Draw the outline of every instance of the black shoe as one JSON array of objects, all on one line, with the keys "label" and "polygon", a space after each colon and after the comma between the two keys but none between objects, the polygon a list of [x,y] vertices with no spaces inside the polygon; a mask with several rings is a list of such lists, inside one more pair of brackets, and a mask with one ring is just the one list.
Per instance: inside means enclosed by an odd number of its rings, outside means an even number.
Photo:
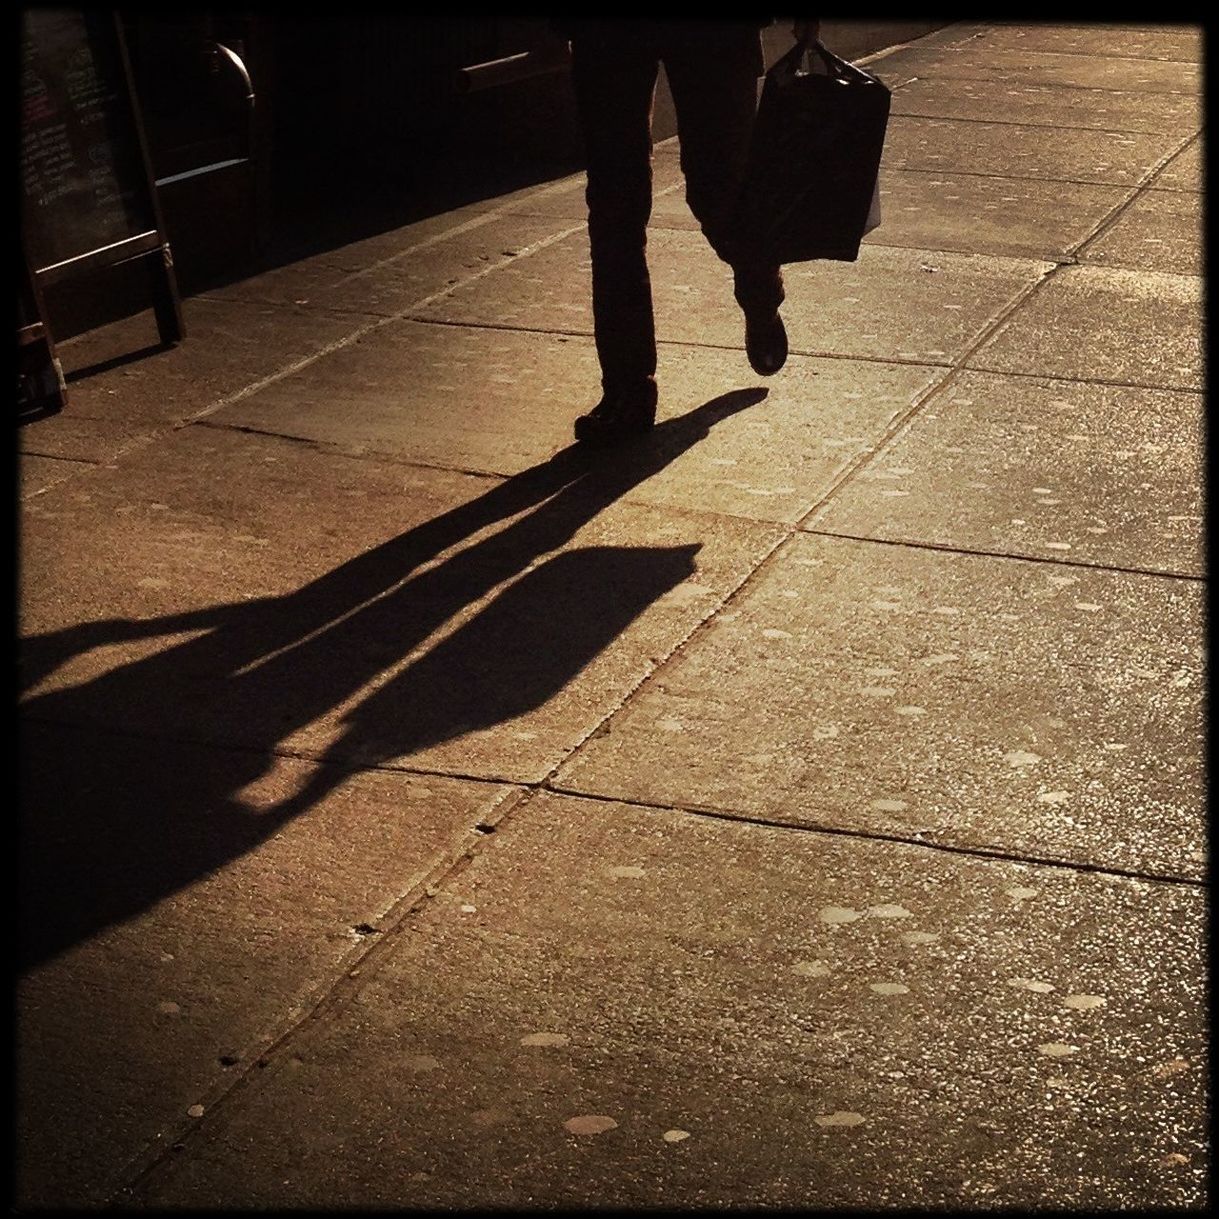
[{"label": "black shoe", "polygon": [[576,419],[574,428],[575,440],[591,446],[606,447],[621,444],[645,435],[654,425],[657,406],[657,391],[654,383],[650,382],[641,388],[627,392],[606,393],[598,404],[591,412]]},{"label": "black shoe", "polygon": [[762,376],[769,376],[778,372],[784,365],[788,354],[788,339],[782,319],[777,310],[771,314],[758,316],[746,313],[746,325],[745,340],[747,356],[754,371]]}]

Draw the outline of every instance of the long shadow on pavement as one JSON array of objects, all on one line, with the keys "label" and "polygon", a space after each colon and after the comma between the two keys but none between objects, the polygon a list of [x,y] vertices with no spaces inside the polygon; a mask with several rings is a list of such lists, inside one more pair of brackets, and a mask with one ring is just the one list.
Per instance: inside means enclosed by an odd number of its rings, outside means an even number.
[{"label": "long shadow on pavement", "polygon": [[[673,547],[585,547],[553,555],[602,510],[697,443],[718,422],[764,399],[765,389],[736,390],[657,426],[646,441],[629,449],[591,456],[574,445],[466,503],[363,553],[291,594],[144,620],[104,620],[21,641],[24,688],[31,689],[71,657],[94,647],[192,630],[205,632],[77,686],[34,695],[21,706],[20,964],[25,970],[112,924],[131,917],[252,849],[347,778],[353,765],[372,766],[523,714],[550,699],[653,602],[692,573],[698,544]],[[305,787],[270,809],[253,810],[238,795],[273,767],[275,749],[295,731],[331,711],[392,668],[468,606],[498,589],[491,601],[447,638],[409,663],[345,714],[343,731]]]}]

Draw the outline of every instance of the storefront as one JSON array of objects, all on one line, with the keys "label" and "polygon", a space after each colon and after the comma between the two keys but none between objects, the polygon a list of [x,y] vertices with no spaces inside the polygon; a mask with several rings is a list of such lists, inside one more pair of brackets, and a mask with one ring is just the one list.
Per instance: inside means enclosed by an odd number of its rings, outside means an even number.
[{"label": "storefront", "polygon": [[[124,12],[122,24],[157,193],[183,294],[252,273],[269,260],[335,244],[457,205],[579,169],[581,150],[562,41],[546,19],[405,17],[376,12],[351,15],[181,10],[170,8]],[[98,293],[49,294],[62,333],[73,333],[131,309],[131,296],[113,275]],[[841,55],[854,56],[925,33],[940,22],[824,24],[823,36]],[[676,129],[662,78],[656,106],[655,138],[669,137]],[[782,19],[765,32],[768,60],[790,46],[790,24]]]}]

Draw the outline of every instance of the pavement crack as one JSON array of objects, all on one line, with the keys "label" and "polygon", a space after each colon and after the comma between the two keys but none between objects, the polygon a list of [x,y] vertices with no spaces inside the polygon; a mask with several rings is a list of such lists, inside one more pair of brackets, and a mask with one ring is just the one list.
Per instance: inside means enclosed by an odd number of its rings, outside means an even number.
[{"label": "pavement crack", "polygon": [[[364,921],[350,929],[354,945],[291,1007],[281,1021],[240,1054],[226,1054],[219,1062],[223,1073],[206,1088],[185,1115],[164,1127],[120,1175],[106,1205],[119,1207],[133,1203],[144,1188],[205,1129],[226,1112],[235,1098],[260,1079],[263,1071],[274,1068],[304,1031],[326,1018],[345,1002],[393,947],[399,934],[407,927],[412,917],[434,900],[448,881],[461,874],[472,862],[479,848],[470,836],[458,835],[378,919],[376,925]],[[515,808],[527,803],[532,793],[519,786],[496,805],[497,821],[482,820],[479,825],[497,825]]]},{"label": "pavement crack", "polygon": [[1070,568],[1206,583],[1206,576],[1194,573],[1091,562],[1078,559],[1031,555],[908,539],[878,538],[872,536],[819,528],[802,524],[797,531],[809,535],[912,549],[1016,561],[1037,564],[1046,564]]},{"label": "pavement crack", "polygon": [[1080,873],[1085,873],[1206,890],[1209,886],[1209,880],[1175,874],[1117,867],[973,845],[965,845],[934,841],[921,836],[856,829],[824,823],[797,822],[696,804],[673,803],[657,804],[609,794],[593,793],[552,783],[546,787],[553,794],[617,804],[654,812],[673,812],[756,827],[805,834],[819,834],[865,841],[886,842],[982,860],[1027,864]]}]

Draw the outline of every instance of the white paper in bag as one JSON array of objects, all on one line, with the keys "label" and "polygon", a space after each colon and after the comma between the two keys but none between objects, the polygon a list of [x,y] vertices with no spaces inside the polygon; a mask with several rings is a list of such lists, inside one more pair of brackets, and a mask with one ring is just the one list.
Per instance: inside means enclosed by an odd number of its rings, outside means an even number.
[{"label": "white paper in bag", "polygon": [[879,177],[874,187],[871,203],[863,231],[865,235],[878,227],[881,222],[881,210],[879,186]]}]

